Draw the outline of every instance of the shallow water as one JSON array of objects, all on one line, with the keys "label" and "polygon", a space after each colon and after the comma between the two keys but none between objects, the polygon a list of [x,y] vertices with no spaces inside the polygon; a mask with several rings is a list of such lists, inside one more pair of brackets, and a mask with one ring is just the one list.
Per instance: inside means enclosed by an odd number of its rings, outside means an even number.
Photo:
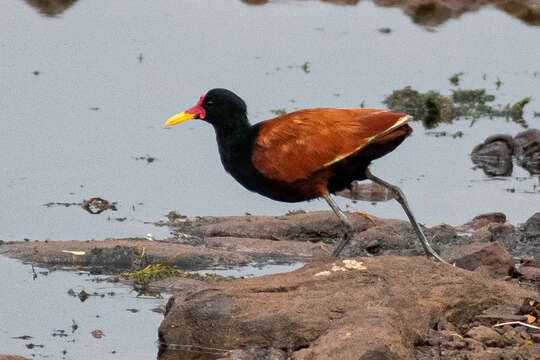
[{"label": "shallow water", "polygon": [[[164,315],[150,311],[159,306],[164,307],[169,297],[164,292],[161,299],[146,297],[137,297],[137,293],[125,285],[104,281],[98,282],[94,281],[103,277],[57,270],[53,271],[35,267],[37,278],[33,279],[34,272],[31,265],[24,265],[17,261],[0,256],[0,305],[0,354],[18,354],[39,359],[49,358],[58,359],[89,359],[88,350],[92,351],[92,359],[150,359],[155,357],[158,350],[157,329]],[[242,277],[250,277],[290,271],[300,268],[304,264],[299,263],[287,265],[277,264],[263,266],[258,266],[254,264],[233,269],[221,269],[201,271],[197,273],[215,273],[223,276]],[[90,296],[83,302],[67,293],[72,288],[77,294],[83,290],[90,294],[97,293],[104,296]],[[99,339],[93,337],[91,331],[100,330],[106,335]],[[29,339],[16,339],[25,335],[33,337]],[[72,330],[73,321],[79,326],[76,330]],[[28,349],[29,344],[34,344],[34,348]]]},{"label": "shallow water", "polygon": [[[143,223],[148,220],[157,220],[173,209],[187,215],[281,214],[290,209],[327,209],[326,203],[319,201],[294,204],[278,203],[246,191],[222,170],[212,128],[196,120],[167,130],[162,125],[169,115],[193,105],[204,91],[217,86],[232,88],[246,100],[252,123],[274,116],[270,110],[323,106],[350,107],[364,104],[378,108],[386,95],[409,84],[420,91],[435,89],[447,94],[452,87],[447,79],[456,72],[464,72],[460,88],[486,88],[502,104],[513,103],[529,95],[534,99],[525,109],[525,117],[534,128],[540,121],[531,114],[540,109],[539,49],[536,45],[540,30],[489,6],[450,21],[431,32],[413,23],[401,10],[376,7],[372,2],[361,2],[355,6],[339,6],[317,1],[273,2],[263,6],[249,6],[237,0],[136,2],[79,1],[56,17],[45,17],[23,1],[4,3],[0,24],[0,80],[3,90],[0,102],[2,125],[0,136],[1,190],[0,239],[81,239],[144,235],[165,236],[168,232]],[[526,193],[539,181],[518,170],[511,178],[492,180],[473,169],[468,155],[474,146],[492,133],[518,133],[522,128],[504,120],[480,119],[472,129],[467,120],[440,128],[452,132],[463,129],[465,136],[459,139],[428,137],[418,123],[414,134],[399,149],[372,165],[373,173],[402,185],[420,221],[430,225],[441,223],[460,224],[483,211],[504,211],[512,222],[523,222],[538,206],[538,196]],[[77,202],[96,196],[118,202],[118,211],[91,215],[76,207],[44,207],[48,202]],[[352,206],[372,212],[377,216],[406,218],[398,204],[392,202],[373,206],[364,202]],[[149,155],[158,159],[151,163],[134,158]],[[391,27],[391,34],[381,34],[379,27]],[[497,92],[495,82],[498,76],[503,84]],[[505,188],[517,188],[516,193],[505,192]],[[307,60],[309,74],[301,68]],[[341,206],[351,202],[340,198]]]},{"label": "shallow water", "polygon": [[[34,280],[31,265],[23,265],[16,261],[0,256],[0,305],[0,354],[17,354],[38,359],[114,359],[149,359],[154,357],[157,352],[157,329],[164,315],[150,311],[155,307],[166,305],[167,295],[162,299],[140,298],[127,286],[105,282],[91,282],[99,277],[85,274],[81,275],[64,271],[50,271],[36,267],[37,276]],[[105,296],[91,296],[83,302],[67,293],[70,288],[77,293],[83,290],[90,294],[96,292]],[[101,338],[96,338],[90,333],[95,330],[101,330],[105,335]],[[30,340],[14,339],[22,336],[31,336]],[[79,326],[76,330],[72,330],[73,321]],[[38,345],[33,348],[28,348],[29,344]],[[133,312],[127,309],[139,310]],[[41,272],[49,273],[44,276]]]},{"label": "shallow water", "polygon": [[[168,130],[162,125],[170,115],[193,105],[204,91],[214,87],[229,87],[245,99],[253,123],[275,116],[272,111],[323,106],[340,107],[384,107],[382,100],[394,90],[409,85],[420,91],[435,90],[448,95],[453,88],[448,79],[455,73],[464,72],[459,89],[486,88],[502,106],[532,96],[524,114],[531,127],[539,128],[540,95],[540,30],[489,6],[450,20],[432,31],[416,24],[399,9],[386,9],[365,0],[354,6],[340,6],[318,1],[274,1],[262,6],[249,6],[239,0],[147,1],[79,1],[55,17],[46,17],[25,1],[5,2],[0,15],[0,84],[0,127],[0,239],[83,239],[153,235],[158,238],[167,236],[167,230],[144,223],[160,219],[172,209],[187,215],[281,214],[293,209],[317,210],[328,208],[324,201],[293,204],[277,203],[245,190],[222,170],[212,128],[195,120]],[[124,286],[88,282],[93,277],[56,271],[32,281],[31,267],[0,257],[0,352],[59,359],[67,349],[66,359],[83,359],[91,351],[108,359],[155,358],[157,329],[162,317],[148,310],[165,300],[139,299]],[[504,119],[479,119],[472,128],[467,120],[439,126],[435,131],[464,132],[461,138],[429,136],[419,123],[413,123],[415,133],[394,152],[372,165],[373,173],[403,188],[420,222],[430,225],[441,223],[460,224],[485,211],[504,211],[512,223],[522,222],[540,208],[538,180],[516,165],[512,177],[491,178],[473,167],[469,155],[474,146],[496,132],[514,135],[524,129]],[[43,206],[50,202],[77,202],[97,196],[117,202],[118,210],[92,216],[76,206]],[[396,202],[374,204],[337,199],[341,206],[368,211],[380,217],[406,218]],[[68,289],[117,293],[113,296],[91,297],[84,303],[65,294]],[[89,334],[93,329],[102,329],[106,337],[97,340]],[[66,329],[67,337],[51,336],[56,329]],[[29,342],[46,346],[29,350],[24,345]],[[34,336],[30,341],[11,339],[23,335]],[[71,335],[72,318],[80,327]],[[138,158],[148,156],[157,158],[152,163]],[[389,26],[390,35],[377,31]],[[495,83],[498,77],[503,82],[498,90]],[[255,268],[245,273],[259,274]],[[139,308],[136,314],[126,308]]]}]

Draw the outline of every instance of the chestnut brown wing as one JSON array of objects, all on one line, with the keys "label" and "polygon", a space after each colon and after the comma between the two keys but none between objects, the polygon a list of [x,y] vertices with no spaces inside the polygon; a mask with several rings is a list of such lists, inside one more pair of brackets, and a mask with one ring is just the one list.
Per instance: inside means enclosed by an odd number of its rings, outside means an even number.
[{"label": "chestnut brown wing", "polygon": [[348,109],[319,108],[296,111],[261,123],[259,129],[252,155],[252,161],[255,167],[267,178],[288,182],[292,182],[310,177],[313,173],[353,154],[378,137],[386,134],[412,119],[409,115],[374,109]]}]

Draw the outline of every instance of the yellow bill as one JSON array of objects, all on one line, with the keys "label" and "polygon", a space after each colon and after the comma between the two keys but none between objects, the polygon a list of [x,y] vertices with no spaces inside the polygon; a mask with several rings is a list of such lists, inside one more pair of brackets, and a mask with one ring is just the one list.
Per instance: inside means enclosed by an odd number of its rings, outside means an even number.
[{"label": "yellow bill", "polygon": [[172,126],[186,121],[192,119],[196,117],[196,114],[189,113],[185,112],[181,112],[181,113],[174,115],[169,118],[165,124],[165,126]]}]

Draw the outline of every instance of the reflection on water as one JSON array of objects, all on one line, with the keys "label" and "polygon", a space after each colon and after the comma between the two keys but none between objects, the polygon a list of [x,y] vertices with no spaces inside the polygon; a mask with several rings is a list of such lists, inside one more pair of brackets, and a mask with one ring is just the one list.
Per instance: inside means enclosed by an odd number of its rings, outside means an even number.
[{"label": "reflection on water", "polygon": [[[417,24],[425,26],[438,26],[453,18],[458,18],[463,14],[469,12],[476,11],[487,5],[491,5],[521,20],[530,25],[540,25],[540,9],[533,0],[517,0],[513,1],[501,0],[494,0],[490,1],[480,0],[458,0],[451,2],[444,0],[421,1],[415,0],[374,0],[375,4],[382,7],[399,7]],[[355,5],[359,3],[359,0],[321,0],[324,2],[340,5]],[[242,2],[252,5],[259,5],[271,2],[270,0],[242,0]]]},{"label": "reflection on water", "polygon": [[[502,0],[494,0],[490,1],[480,0],[466,0],[449,2],[444,0],[420,1],[416,0],[374,0],[375,4],[381,7],[399,7],[417,24],[424,26],[438,26],[453,18],[458,18],[463,14],[469,12],[476,11],[487,5],[491,5],[498,9],[502,10],[508,14],[525,22],[530,25],[540,25],[540,7],[534,4],[535,0],[516,0],[512,1]],[[50,17],[54,17],[60,14],[75,3],[78,0],[24,0],[30,5],[38,9],[43,14]],[[357,0],[321,0],[321,1],[337,5],[356,5],[361,1]],[[272,2],[269,0],[240,0],[244,3],[250,5],[262,5]]]},{"label": "reflection on water", "polygon": [[38,9],[43,14],[50,17],[54,17],[60,14],[75,3],[78,0],[24,0],[30,5]]}]

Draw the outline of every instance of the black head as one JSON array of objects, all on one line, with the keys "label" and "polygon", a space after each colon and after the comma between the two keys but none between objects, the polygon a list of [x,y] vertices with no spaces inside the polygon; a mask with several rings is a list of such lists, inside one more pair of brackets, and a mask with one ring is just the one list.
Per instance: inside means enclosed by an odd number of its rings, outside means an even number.
[{"label": "black head", "polygon": [[228,119],[241,118],[245,117],[247,109],[244,101],[230,90],[219,88],[208,91],[202,98],[202,102],[201,106],[205,109],[206,113],[205,120],[211,123],[222,121],[227,121]]},{"label": "black head", "polygon": [[216,128],[227,128],[236,127],[247,122],[247,110],[245,102],[238,96],[228,89],[216,88],[209,91],[201,96],[197,104],[191,108],[179,114],[173,116],[166,122],[166,126],[174,125],[190,119],[200,119],[210,123]]}]

